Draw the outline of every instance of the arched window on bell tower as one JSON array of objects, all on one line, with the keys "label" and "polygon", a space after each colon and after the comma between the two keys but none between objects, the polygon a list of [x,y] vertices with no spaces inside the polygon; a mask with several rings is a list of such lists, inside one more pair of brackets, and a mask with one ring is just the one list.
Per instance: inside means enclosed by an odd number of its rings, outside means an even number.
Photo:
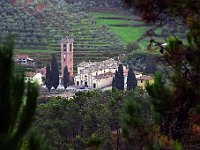
[{"label": "arched window on bell tower", "polygon": [[66,52],[67,50],[67,45],[65,44],[63,44],[63,51]]},{"label": "arched window on bell tower", "polygon": [[69,46],[69,50],[71,53],[72,49],[72,44],[70,44]]}]

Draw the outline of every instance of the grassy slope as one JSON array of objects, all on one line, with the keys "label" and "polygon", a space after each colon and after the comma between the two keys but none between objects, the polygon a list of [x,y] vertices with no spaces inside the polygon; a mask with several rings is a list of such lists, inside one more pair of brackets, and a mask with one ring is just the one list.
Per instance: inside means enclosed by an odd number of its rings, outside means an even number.
[{"label": "grassy slope", "polygon": [[111,27],[111,31],[113,32],[121,38],[121,40],[127,44],[133,42],[134,42],[148,29],[145,27]]},{"label": "grassy slope", "polygon": [[106,13],[98,12],[91,12],[90,14],[97,18],[102,17],[119,17],[128,18],[132,18],[129,16],[118,14],[114,14],[113,12],[113,14],[109,12],[109,13],[104,12]]},{"label": "grassy slope", "polygon": [[[138,17],[134,16],[130,16],[114,14],[110,13],[90,13],[95,19],[97,24],[102,25],[108,25],[111,31],[114,33],[126,44],[136,41],[136,40],[149,28],[144,26],[142,27],[127,27],[125,26],[121,27],[113,26],[109,26],[109,25],[133,24],[141,24],[142,22],[131,20],[128,19],[138,19]],[[111,18],[112,16],[112,19],[108,19]],[[118,19],[121,18],[123,19]]]},{"label": "grassy slope", "polygon": [[104,25],[110,25],[123,24],[133,24],[136,22],[127,20],[121,20],[107,19],[97,19],[96,23],[97,21],[97,24]]}]

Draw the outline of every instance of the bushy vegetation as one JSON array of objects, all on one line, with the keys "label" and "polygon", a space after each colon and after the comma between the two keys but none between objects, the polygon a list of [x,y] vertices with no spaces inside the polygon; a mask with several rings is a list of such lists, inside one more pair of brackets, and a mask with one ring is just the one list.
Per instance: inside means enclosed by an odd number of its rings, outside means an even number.
[{"label": "bushy vegetation", "polygon": [[50,149],[44,142],[44,140],[39,133],[35,132],[34,130],[30,131],[32,127],[32,121],[33,121],[37,105],[38,89],[36,85],[31,83],[24,83],[24,74],[20,69],[13,65],[12,57],[13,55],[14,39],[11,37],[7,38],[4,38],[4,40],[0,39],[0,78],[1,82],[0,87],[0,117],[1,121],[0,124],[0,149],[2,150],[25,149],[29,150],[36,149],[41,150]]},{"label": "bushy vegetation", "polygon": [[145,94],[143,98],[138,96],[145,91],[137,90],[135,92],[131,91],[125,93],[117,90],[103,92],[99,91],[82,92],[76,93],[76,96],[72,99],[68,100],[63,98],[52,98],[48,100],[40,99],[41,104],[38,106],[36,118],[34,125],[36,127],[43,133],[45,134],[48,141],[54,148],[59,149],[82,149],[100,147],[98,148],[107,150],[121,148],[126,146],[120,129],[122,125],[121,116],[126,102],[131,101],[138,103],[145,103],[141,100],[145,97],[149,97]]}]

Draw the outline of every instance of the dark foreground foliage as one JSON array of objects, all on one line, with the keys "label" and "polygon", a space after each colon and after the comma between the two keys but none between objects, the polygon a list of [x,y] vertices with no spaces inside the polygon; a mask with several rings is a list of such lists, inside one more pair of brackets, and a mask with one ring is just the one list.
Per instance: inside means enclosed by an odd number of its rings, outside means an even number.
[{"label": "dark foreground foliage", "polygon": [[49,148],[41,141],[43,141],[42,137],[33,131],[29,131],[31,124],[33,120],[37,104],[37,99],[38,93],[36,85],[30,83],[26,84],[24,82],[24,77],[23,72],[17,70],[13,64],[12,58],[13,54],[13,39],[14,38],[10,37],[0,42],[0,121],[0,150],[6,150],[23,149],[21,148],[30,149],[45,149]]}]

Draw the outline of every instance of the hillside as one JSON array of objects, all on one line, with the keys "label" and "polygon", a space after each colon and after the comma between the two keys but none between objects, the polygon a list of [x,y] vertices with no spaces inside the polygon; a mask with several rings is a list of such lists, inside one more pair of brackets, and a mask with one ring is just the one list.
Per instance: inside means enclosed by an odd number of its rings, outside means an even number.
[{"label": "hillside", "polygon": [[[47,44],[45,51],[37,47],[26,48],[22,47],[16,47],[20,53],[31,53],[29,55],[43,64],[48,63],[51,57],[51,53],[57,53],[58,61],[60,57],[60,47],[59,43],[62,38],[66,36],[74,38],[74,49],[75,71],[76,69],[76,64],[82,61],[100,61],[109,58],[117,58],[119,54],[126,53],[126,46],[134,42],[140,50],[136,52],[137,58],[141,56],[140,53],[142,52],[144,56],[148,55],[148,52],[144,53],[149,40],[147,37],[138,43],[138,40],[151,26],[145,23],[138,17],[127,12],[127,11],[117,8],[112,7],[119,7],[113,5],[117,3],[122,7],[119,1],[101,1],[95,0],[91,1],[85,0],[62,0],[58,1],[54,0],[48,0],[44,1],[40,0],[35,1],[33,0],[25,0],[23,1],[13,1],[12,5],[20,8],[20,10],[29,13],[38,23],[39,30]],[[172,24],[157,30],[157,39],[163,42],[165,38],[176,26]],[[180,26],[176,29],[178,33],[183,30]],[[137,66],[134,60],[131,66]],[[141,64],[139,68],[145,68]],[[130,51],[134,49],[129,49]]]},{"label": "hillside", "polygon": [[111,32],[112,32],[118,36],[125,45],[126,43],[126,45],[130,43],[136,42],[137,39],[149,29],[149,25],[145,24],[139,17],[129,14],[121,14],[109,12],[90,12],[90,15],[95,18],[96,23],[102,26],[107,25]]},{"label": "hillside", "polygon": [[[110,31],[108,27],[97,24],[93,17],[83,10],[88,8],[89,4],[84,1],[80,1],[76,3],[67,3],[64,1],[36,1],[38,2],[30,1],[21,1],[20,3],[16,1],[11,4],[16,7],[14,8],[23,12],[28,12],[32,17],[39,25],[39,30],[43,36],[46,41],[47,47],[46,45],[45,51],[37,47],[25,48],[21,46],[16,47],[18,53],[29,53],[29,56],[42,63],[46,64],[50,61],[51,53],[57,53],[58,59],[59,61],[60,53],[60,40],[66,36],[74,38],[74,53],[75,65],[84,60],[87,61],[99,61],[104,60],[111,57],[116,57],[124,51],[125,45],[121,39],[111,31]],[[41,7],[43,9],[37,9]]]},{"label": "hillside", "polygon": [[43,50],[47,48],[47,43],[40,27],[40,25],[38,21],[32,16],[26,13],[21,10],[16,8],[4,1],[1,1],[0,4],[0,33],[2,37],[4,37],[11,34],[15,36],[16,37],[15,44],[15,48],[18,49],[38,49]]},{"label": "hillside", "polygon": [[45,32],[48,41],[49,49],[50,50],[59,52],[60,50],[59,42],[62,37],[68,36],[73,37],[75,42],[74,45],[75,60],[76,64],[84,60],[98,61],[106,59],[108,57],[109,52],[112,52],[112,56],[116,55],[123,50],[123,43],[106,27],[96,25],[94,21],[90,16],[83,12],[75,13],[69,13],[70,11],[74,6],[69,6],[58,9],[54,7],[48,7],[48,9],[45,9],[42,14],[44,17],[40,18],[39,20],[44,32]]}]

